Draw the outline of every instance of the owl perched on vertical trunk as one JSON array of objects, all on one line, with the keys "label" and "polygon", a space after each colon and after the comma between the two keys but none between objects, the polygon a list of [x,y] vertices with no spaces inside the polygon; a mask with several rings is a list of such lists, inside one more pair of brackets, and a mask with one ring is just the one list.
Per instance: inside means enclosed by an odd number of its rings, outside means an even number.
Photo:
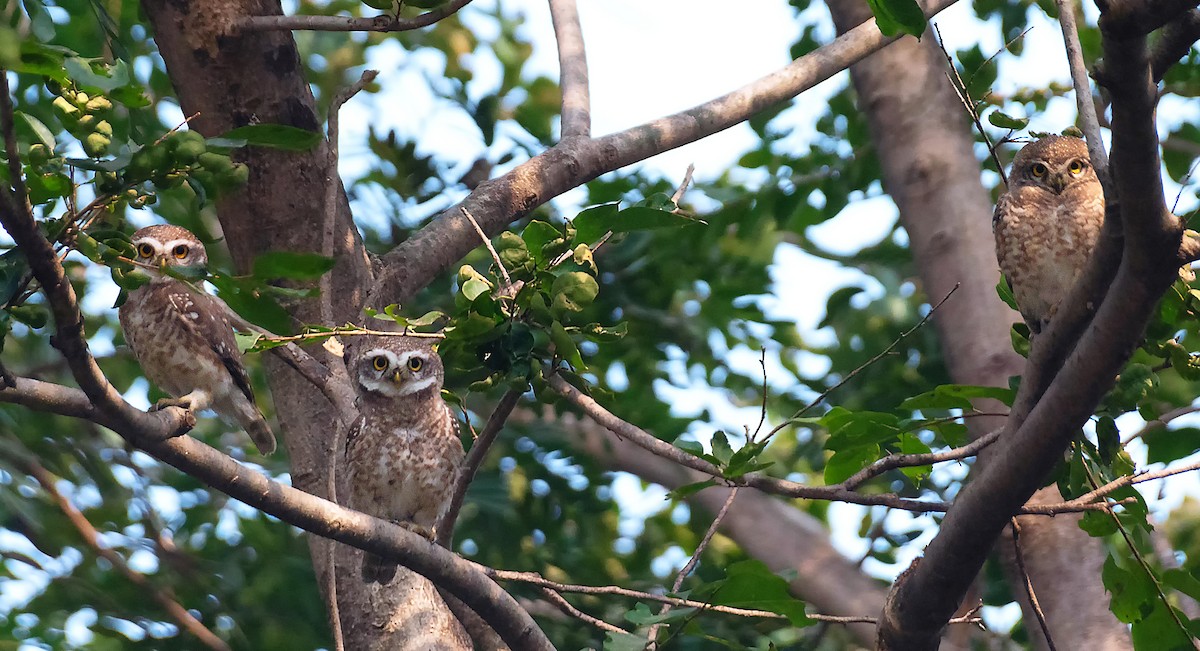
[{"label": "owl perched on vertical trunk", "polygon": [[159,266],[202,267],[208,265],[204,245],[188,230],[172,225],[156,225],[139,229],[132,237],[138,262],[147,265],[151,281],[131,292],[119,311],[119,318],[125,338],[137,357],[147,378],[175,398],[159,402],[158,407],[175,404],[196,412],[212,407],[223,419],[232,421],[244,428],[262,454],[271,454],[276,448],[275,438],[257,407],[248,375],[241,361],[226,306],[216,297],[197,291],[180,281],[155,270]]},{"label": "owl perched on vertical trunk", "polygon": [[1102,187],[1092,167],[1084,140],[1071,137],[1047,136],[1027,145],[1018,152],[1011,168],[1008,191],[998,199],[993,221],[997,258],[1002,272],[1009,282],[1019,310],[1033,333],[1038,333],[1053,316],[1086,265],[1095,247],[1104,218],[1105,204]]},{"label": "owl perched on vertical trunk", "polygon": [[[346,448],[350,507],[371,515],[395,522],[432,540],[436,523],[449,507],[465,453],[457,433],[457,421],[440,394],[444,376],[442,361],[427,341],[417,337],[356,337],[347,348],[345,358],[358,398],[359,416],[347,431]],[[364,551],[361,576],[365,582],[389,583],[396,573],[396,564]]]}]

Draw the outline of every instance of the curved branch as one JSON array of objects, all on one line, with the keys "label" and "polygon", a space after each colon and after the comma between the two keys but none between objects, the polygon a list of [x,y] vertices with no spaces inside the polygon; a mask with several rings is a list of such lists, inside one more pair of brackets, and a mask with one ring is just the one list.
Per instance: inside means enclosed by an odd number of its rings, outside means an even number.
[{"label": "curved branch", "polygon": [[191,412],[177,407],[170,407],[151,413],[142,412],[126,402],[101,371],[87,345],[83,319],[74,290],[51,244],[41,232],[30,210],[20,174],[19,159],[13,135],[13,108],[6,74],[0,70],[0,127],[3,131],[8,161],[17,163],[17,172],[10,181],[14,187],[0,186],[0,223],[27,259],[33,276],[38,281],[50,305],[56,329],[50,343],[62,352],[75,379],[83,391],[108,421],[124,429],[137,432],[141,438],[161,440],[187,432],[195,425],[195,417]]},{"label": "curved branch", "polygon": [[579,136],[590,137],[591,122],[587,59],[575,0],[550,0],[549,5],[559,51],[560,85],[562,94],[561,121],[561,139]]},{"label": "curved branch", "polygon": [[[247,468],[228,456],[188,436],[159,440],[157,436],[143,437],[136,431],[113,429],[119,434],[155,458],[248,505],[304,530],[393,560],[427,578],[459,599],[477,613],[514,649],[553,649],[545,635],[510,595],[476,569],[474,564],[395,524],[369,516],[272,480]],[[16,387],[0,391],[0,402],[11,402],[58,414],[84,418],[97,417],[103,425],[104,416],[82,392],[68,387],[16,377]]]},{"label": "curved branch", "polygon": [[[461,212],[465,206],[489,235],[495,234],[555,196],[608,172],[722,131],[778,103],[793,98],[899,38],[881,34],[873,20],[844,33],[829,44],[799,58],[786,67],[705,104],[604,137],[567,139],[498,178],[483,183],[461,203],[442,212],[435,220],[381,258],[381,267],[365,305],[371,307],[407,302],[414,293],[474,249],[475,233]],[[932,17],[958,0],[933,0],[925,12]]]},{"label": "curved branch", "polygon": [[453,14],[472,1],[470,0],[454,0],[444,6],[410,19],[401,19],[397,16],[387,15],[365,18],[357,17],[308,15],[278,16],[252,16],[244,18],[235,25],[242,31],[293,30],[398,32],[417,29],[431,25]]},{"label": "curved branch", "polygon": [[[812,486],[751,472],[735,479],[725,478],[720,468],[706,460],[691,454],[614,415],[594,400],[555,374],[548,379],[550,387],[596,422],[624,440],[628,440],[651,453],[685,467],[705,474],[731,486],[748,486],[766,493],[801,499],[836,501],[855,504],[883,506],[914,512],[947,512],[951,506],[949,502],[900,497],[894,494],[869,494],[859,493],[847,487],[845,483],[826,486]],[[1018,507],[1015,512],[1025,515],[1055,515],[1061,513],[1111,509],[1115,504],[1095,502],[1086,504],[1032,504]],[[985,447],[981,445],[972,449]]]},{"label": "curved branch", "polygon": [[1076,23],[1074,0],[1055,0],[1059,11],[1059,20],[1063,35],[1072,81],[1075,91],[1079,116],[1086,139],[1091,163],[1102,183],[1107,181],[1109,177],[1107,153],[1102,139],[1089,79],[1083,56]]}]

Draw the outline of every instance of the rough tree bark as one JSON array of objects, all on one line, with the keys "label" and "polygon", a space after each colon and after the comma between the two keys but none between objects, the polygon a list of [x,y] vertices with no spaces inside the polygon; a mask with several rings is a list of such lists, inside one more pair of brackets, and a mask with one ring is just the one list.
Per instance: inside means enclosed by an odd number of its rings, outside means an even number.
[{"label": "rough tree bark", "polygon": [[[148,0],[142,3],[185,115],[200,114],[189,126],[209,137],[255,122],[284,124],[320,132],[321,122],[290,31],[271,31],[238,35],[231,28],[242,15],[281,14],[280,3],[267,0],[224,0],[195,4]],[[248,271],[256,255],[272,250],[321,251],[326,216],[322,210],[329,175],[327,142],[306,153],[247,147],[238,154],[252,171],[247,189],[218,203],[218,214],[237,269]],[[431,582],[408,572],[400,589],[373,592],[344,571],[336,589],[347,649],[428,649],[432,638],[444,649],[471,648],[459,623],[443,605]],[[340,453],[336,443],[339,424],[332,406],[308,381],[273,359],[267,358],[268,378],[275,404],[289,406],[277,412],[291,464],[293,486],[331,500],[328,489],[330,461]],[[372,276],[344,194],[337,200],[334,221],[334,256],[338,261],[330,280],[331,315],[336,323],[356,320]],[[344,547],[315,536],[309,539],[313,562],[322,590],[328,590],[330,546]],[[288,306],[299,323],[320,322],[320,305],[315,299]],[[314,348],[314,353],[333,370],[341,367],[341,361]],[[418,625],[434,637],[413,636],[411,627]]]},{"label": "rough tree bark", "polygon": [[[991,230],[992,204],[980,181],[969,120],[946,76],[946,61],[930,31],[921,41],[907,37],[851,67],[851,78],[868,121],[883,171],[884,186],[899,208],[926,294],[936,300],[962,283],[954,297],[940,308],[934,319],[952,379],[963,384],[1008,386],[1008,377],[1022,373],[1025,361],[1011,349],[1009,327],[1020,318],[997,297],[994,289],[999,279]],[[1106,554],[1099,543],[1077,527],[1078,515],[1061,515],[1054,518],[1030,517],[1021,518],[1021,539],[1026,567],[1058,648],[1131,649],[1128,630],[1108,610],[1099,571]],[[1046,642],[1022,588],[1009,543],[999,547],[1015,594],[1022,603],[1028,635],[1043,649]],[[840,33],[872,17],[862,0],[829,0],[828,5]],[[968,421],[974,437],[1004,425],[1002,418],[979,418]],[[1032,502],[1061,502],[1062,498],[1053,487],[1037,492]]]}]

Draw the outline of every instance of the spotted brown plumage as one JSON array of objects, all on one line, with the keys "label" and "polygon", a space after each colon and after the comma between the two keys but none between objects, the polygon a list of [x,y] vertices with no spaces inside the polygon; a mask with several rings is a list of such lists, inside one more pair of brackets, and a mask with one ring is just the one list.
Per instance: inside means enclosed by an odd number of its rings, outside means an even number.
[{"label": "spotted brown plumage", "polygon": [[207,255],[202,243],[188,230],[172,225],[156,225],[137,230],[132,238],[139,262],[150,266],[151,282],[133,291],[119,310],[119,319],[127,342],[137,357],[148,379],[175,398],[162,404],[176,404],[197,412],[210,407],[220,416],[244,428],[262,454],[271,454],[276,448],[275,438],[257,407],[248,375],[242,363],[226,308],[217,298],[193,289],[183,282],[152,270],[156,266],[204,267],[207,263]]},{"label": "spotted brown plumage", "polygon": [[1015,157],[1009,177],[1008,191],[998,199],[993,221],[997,258],[1002,272],[1011,286],[1017,306],[1032,332],[1038,333],[1052,317],[1082,271],[1095,247],[1104,218],[1105,205],[1101,186],[1091,165],[1085,142],[1074,137],[1046,136],[1022,148]]},{"label": "spotted brown plumage", "polygon": [[[345,446],[350,507],[399,524],[433,540],[437,521],[444,515],[451,501],[464,455],[454,415],[440,396],[444,372],[439,356],[426,341],[415,337],[354,337],[344,354],[358,397],[359,416],[348,429]],[[366,583],[388,584],[395,576],[396,564],[364,551],[361,576]]]}]

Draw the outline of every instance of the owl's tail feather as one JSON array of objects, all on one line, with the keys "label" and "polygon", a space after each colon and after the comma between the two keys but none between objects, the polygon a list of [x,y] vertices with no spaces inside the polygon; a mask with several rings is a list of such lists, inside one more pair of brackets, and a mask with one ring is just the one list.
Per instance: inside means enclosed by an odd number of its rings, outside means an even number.
[{"label": "owl's tail feather", "polygon": [[375,583],[386,584],[392,581],[395,576],[398,567],[396,563],[385,559],[376,555],[364,552],[362,564],[362,579],[366,584]]},{"label": "owl's tail feather", "polygon": [[252,421],[243,425],[246,431],[258,450],[263,455],[271,455],[276,449],[276,440],[272,432],[266,422],[260,417],[256,420]]}]

